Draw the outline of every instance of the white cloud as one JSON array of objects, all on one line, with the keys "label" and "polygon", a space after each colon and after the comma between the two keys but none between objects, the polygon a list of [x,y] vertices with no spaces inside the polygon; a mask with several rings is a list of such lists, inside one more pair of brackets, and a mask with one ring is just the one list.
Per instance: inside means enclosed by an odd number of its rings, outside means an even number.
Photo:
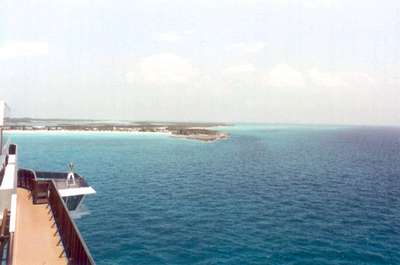
[{"label": "white cloud", "polygon": [[319,87],[339,87],[348,86],[348,83],[343,80],[339,75],[326,72],[322,72],[322,71],[316,68],[311,68],[313,69],[308,70],[306,74],[311,84],[316,86]]},{"label": "white cloud", "polygon": [[266,46],[266,43],[264,42],[259,41],[257,42],[240,42],[229,45],[226,49],[229,52],[250,53],[258,53],[263,51]]},{"label": "white cloud", "polygon": [[187,36],[188,35],[190,35],[194,33],[194,30],[187,30],[183,31],[183,34]]},{"label": "white cloud", "polygon": [[272,87],[281,87],[296,88],[303,87],[307,84],[303,73],[299,71],[287,64],[278,64],[268,71],[264,76],[264,82],[267,86]]},{"label": "white cloud", "polygon": [[[240,64],[227,67],[221,71],[221,76],[226,80],[239,80],[256,84],[266,87],[275,88],[293,88],[310,89],[316,92],[316,89],[331,88],[331,89],[338,88],[357,91],[358,89],[362,88],[375,87],[377,84],[385,84],[393,86],[396,84],[396,79],[387,77],[383,78],[379,78],[371,73],[350,71],[346,72],[325,71],[317,67],[313,67],[307,70],[300,70],[296,67],[288,64],[283,63],[275,65],[267,69],[258,67],[253,64],[247,63],[249,64]],[[395,75],[387,75],[392,77]]]},{"label": "white cloud", "polygon": [[306,72],[307,77],[311,85],[321,88],[325,87],[330,88],[342,88],[353,89],[364,88],[374,86],[378,84],[377,77],[371,74],[363,72],[357,72],[353,71],[345,72],[330,72],[322,71],[316,68],[312,68]]},{"label": "white cloud", "polygon": [[156,35],[156,39],[159,41],[164,42],[169,42],[173,43],[181,41],[183,39],[188,36],[192,34],[194,32],[191,30],[186,30],[182,32],[176,32],[172,31],[159,33]]},{"label": "white cloud", "polygon": [[162,53],[143,58],[136,64],[132,68],[127,74],[127,78],[128,82],[139,82],[147,85],[184,84],[189,82],[198,75],[198,70],[190,63],[185,59],[177,55],[170,53]]},{"label": "white cloud", "polygon": [[[342,0],[301,0],[303,1],[298,1],[298,4],[301,5],[306,8],[324,8],[335,7],[342,3],[344,1]],[[289,7],[292,3],[293,5],[293,1],[287,0],[272,0],[272,4],[273,3],[277,5],[281,5]]]},{"label": "white cloud", "polygon": [[227,68],[223,70],[223,74],[227,76],[236,76],[245,74],[254,73],[256,72],[256,67],[252,64],[239,64],[241,65],[236,65],[228,67]]},{"label": "white cloud", "polygon": [[12,42],[7,42],[0,46],[0,58],[8,58],[23,57],[40,56],[44,56],[48,54],[48,43],[46,42],[29,41],[27,42],[19,41],[16,41]]},{"label": "white cloud", "polygon": [[329,7],[337,6],[341,0],[305,0],[304,2],[303,0],[303,5],[308,8]]},{"label": "white cloud", "polygon": [[356,87],[368,87],[377,85],[377,78],[374,76],[370,74],[363,72],[353,72],[355,71],[351,72],[342,73],[341,76],[346,83]]},{"label": "white cloud", "polygon": [[400,76],[396,75],[398,76],[387,76],[383,78],[383,83],[389,86],[396,87],[400,87]]},{"label": "white cloud", "polygon": [[157,40],[161,41],[170,42],[176,42],[182,39],[182,35],[175,32],[165,32],[163,33],[158,34],[157,39]]}]

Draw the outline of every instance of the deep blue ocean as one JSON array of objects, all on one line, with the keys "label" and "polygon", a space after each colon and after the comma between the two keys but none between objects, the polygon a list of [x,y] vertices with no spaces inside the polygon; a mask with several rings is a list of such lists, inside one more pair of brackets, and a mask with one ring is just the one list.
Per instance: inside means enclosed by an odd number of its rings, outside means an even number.
[{"label": "deep blue ocean", "polygon": [[12,140],[19,145],[19,166],[33,169],[66,171],[68,162],[74,162],[77,170],[97,191],[97,195],[87,198],[84,205],[86,214],[76,221],[98,265],[129,264],[350,264],[400,264],[400,128],[380,127],[359,127],[240,125],[226,128],[232,134],[228,140],[209,143],[171,138],[163,135],[150,134],[140,135],[101,133],[62,134],[28,133],[13,135]]}]

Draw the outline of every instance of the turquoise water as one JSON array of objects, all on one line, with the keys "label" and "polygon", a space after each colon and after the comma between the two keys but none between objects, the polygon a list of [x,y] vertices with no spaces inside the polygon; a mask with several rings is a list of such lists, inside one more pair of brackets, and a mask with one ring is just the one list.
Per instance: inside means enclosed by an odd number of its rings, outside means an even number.
[{"label": "turquoise water", "polygon": [[127,264],[400,264],[400,128],[393,128],[241,125],[230,127],[231,137],[225,141],[207,143],[171,138],[161,135],[94,134],[19,134],[13,136],[13,141],[19,144],[20,167],[50,170],[66,170],[68,162],[73,161],[77,169],[97,191],[97,195],[87,198],[84,205],[89,214],[76,220],[98,265]]}]

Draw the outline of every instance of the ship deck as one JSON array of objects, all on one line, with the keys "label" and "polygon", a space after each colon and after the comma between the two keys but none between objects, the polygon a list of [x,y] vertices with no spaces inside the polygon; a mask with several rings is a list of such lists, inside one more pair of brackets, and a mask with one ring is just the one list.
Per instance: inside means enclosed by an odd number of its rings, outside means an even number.
[{"label": "ship deck", "polygon": [[51,225],[53,224],[52,214],[46,206],[46,204],[42,204],[34,205],[29,191],[18,187],[17,192],[17,205],[16,228],[14,238],[13,261],[13,265],[39,264],[42,265],[67,265],[68,263],[63,251],[63,245],[58,243],[60,239],[56,227]]}]

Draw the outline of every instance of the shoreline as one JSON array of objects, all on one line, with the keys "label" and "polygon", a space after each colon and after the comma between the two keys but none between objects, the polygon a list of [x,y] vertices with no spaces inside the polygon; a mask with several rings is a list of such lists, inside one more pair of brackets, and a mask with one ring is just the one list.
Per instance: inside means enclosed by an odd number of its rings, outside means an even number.
[{"label": "shoreline", "polygon": [[191,135],[185,135],[173,134],[173,133],[169,136],[176,138],[181,138],[189,140],[195,140],[205,142],[213,142],[222,140],[226,140],[229,138],[229,134],[227,133],[222,132],[216,135],[206,135],[202,134],[198,135],[195,134]]},{"label": "shoreline", "polygon": [[60,133],[73,134],[80,134],[84,133],[91,134],[112,133],[119,134],[117,133],[126,134],[162,134],[169,135],[172,133],[168,132],[164,132],[158,131],[154,132],[140,131],[127,131],[107,130],[53,130],[31,129],[27,129],[25,130],[5,130],[2,132],[7,133],[18,134],[39,133],[52,133],[56,134]]},{"label": "shoreline", "polygon": [[[25,129],[23,130],[4,130],[3,132],[6,134],[42,134],[51,134],[55,135],[60,134],[112,134],[137,135],[155,135],[168,136],[174,138],[178,138],[191,140],[195,140],[203,142],[212,142],[220,140],[225,140],[229,138],[229,134],[225,132],[219,132],[215,134],[182,134],[176,133],[172,131],[150,131],[128,130],[73,130],[69,130],[63,129],[57,130],[35,129]],[[212,132],[211,129],[207,131]],[[208,130],[203,128],[201,129]]]},{"label": "shoreline", "polygon": [[3,127],[5,133],[24,134],[42,133],[53,134],[101,134],[146,135],[162,135],[177,138],[182,138],[207,142],[225,139],[228,138],[229,133],[221,130],[222,127],[228,125],[223,123],[191,122],[155,122],[147,121],[123,123],[119,122],[101,121],[89,121],[53,119],[14,118],[8,121],[7,125]]}]

